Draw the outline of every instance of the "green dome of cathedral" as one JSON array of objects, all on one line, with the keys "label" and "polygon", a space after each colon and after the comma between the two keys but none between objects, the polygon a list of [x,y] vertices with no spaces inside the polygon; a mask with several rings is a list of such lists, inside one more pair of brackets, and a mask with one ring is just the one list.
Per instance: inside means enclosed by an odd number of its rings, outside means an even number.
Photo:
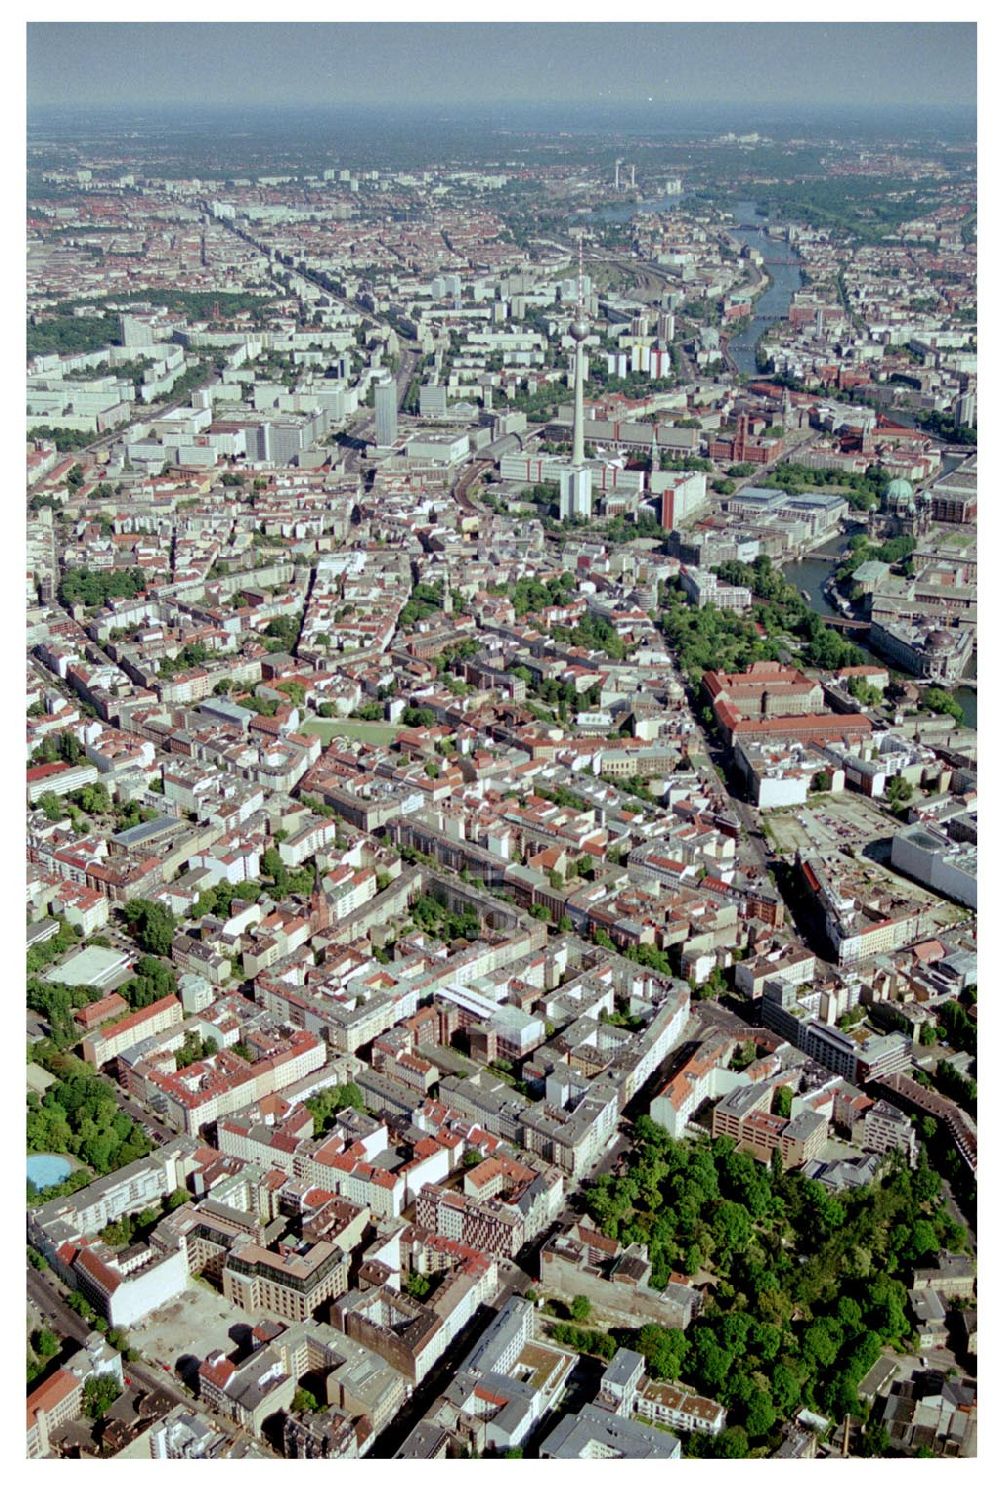
[{"label": "green dome of cathedral", "polygon": [[895,478],[888,483],[884,497],[888,502],[896,502],[910,500],[913,496],[913,487],[907,480],[900,478]]}]

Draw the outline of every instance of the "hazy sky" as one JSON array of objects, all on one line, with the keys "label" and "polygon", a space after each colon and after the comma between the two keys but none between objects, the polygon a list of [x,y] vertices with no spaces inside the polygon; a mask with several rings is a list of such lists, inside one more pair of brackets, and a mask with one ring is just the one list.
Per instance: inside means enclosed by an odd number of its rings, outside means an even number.
[{"label": "hazy sky", "polygon": [[975,102],[976,30],[974,24],[481,24],[443,24],[37,23],[28,25],[28,104],[371,104],[383,99],[394,104],[601,101],[706,103],[877,104],[971,105]]}]

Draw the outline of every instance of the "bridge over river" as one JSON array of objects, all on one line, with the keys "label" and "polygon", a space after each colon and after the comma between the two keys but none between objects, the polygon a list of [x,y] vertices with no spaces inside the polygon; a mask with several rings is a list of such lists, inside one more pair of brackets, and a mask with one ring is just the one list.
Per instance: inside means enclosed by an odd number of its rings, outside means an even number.
[{"label": "bridge over river", "polygon": [[870,622],[837,615],[819,614],[823,625],[849,632],[866,632],[870,630],[871,626]]}]

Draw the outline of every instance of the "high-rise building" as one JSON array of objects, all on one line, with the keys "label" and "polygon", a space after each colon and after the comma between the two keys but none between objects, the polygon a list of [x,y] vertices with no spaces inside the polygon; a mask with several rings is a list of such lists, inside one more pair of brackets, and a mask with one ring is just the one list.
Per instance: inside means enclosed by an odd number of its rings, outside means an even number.
[{"label": "high-rise building", "polygon": [[971,427],[976,425],[977,400],[975,387],[963,392],[955,401],[953,407],[953,414],[956,421],[959,425]]},{"label": "high-rise building", "polygon": [[447,413],[447,386],[431,383],[420,385],[419,394],[419,409],[421,417],[444,417]]},{"label": "high-rise building", "polygon": [[375,387],[374,395],[375,411],[375,429],[376,445],[380,448],[392,447],[397,438],[397,420],[398,394],[395,380],[387,378]]}]

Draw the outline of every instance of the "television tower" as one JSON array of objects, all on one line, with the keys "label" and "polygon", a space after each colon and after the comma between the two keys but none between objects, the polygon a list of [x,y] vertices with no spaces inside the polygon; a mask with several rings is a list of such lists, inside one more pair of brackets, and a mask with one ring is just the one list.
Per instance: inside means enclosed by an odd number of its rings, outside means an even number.
[{"label": "television tower", "polygon": [[585,316],[583,296],[583,236],[581,231],[579,238],[579,250],[576,316],[570,326],[569,332],[576,345],[574,369],[574,416],[572,462],[574,468],[581,468],[584,462],[584,387],[583,366],[584,358],[582,346],[591,333],[591,327]]},{"label": "television tower", "polygon": [[584,443],[584,341],[590,336],[591,326],[585,314],[583,286],[583,234],[581,230],[579,241],[579,249],[576,316],[570,325],[569,333],[576,346],[574,369],[574,412],[571,468],[562,475],[559,513],[563,519],[578,515],[587,518],[591,515],[591,470],[585,466]]}]

